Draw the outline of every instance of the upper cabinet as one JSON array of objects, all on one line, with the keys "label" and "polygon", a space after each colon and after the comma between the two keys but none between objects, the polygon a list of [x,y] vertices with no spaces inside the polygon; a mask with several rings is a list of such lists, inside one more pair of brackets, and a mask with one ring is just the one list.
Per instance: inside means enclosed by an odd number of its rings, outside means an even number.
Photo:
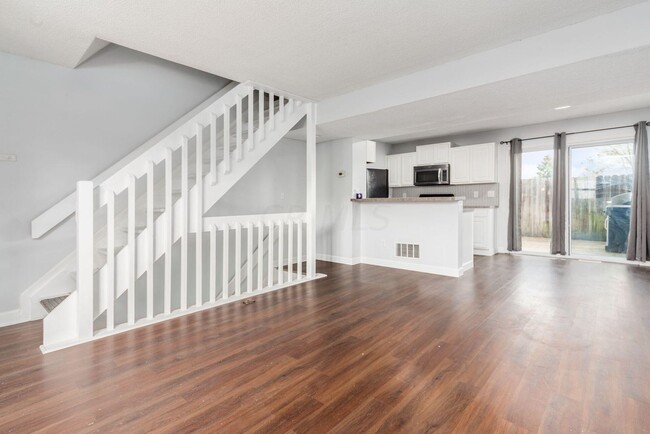
[{"label": "upper cabinet", "polygon": [[404,187],[413,186],[413,169],[416,164],[417,166],[417,157],[415,152],[410,153],[390,155],[386,156],[386,163],[389,173],[389,187]]},{"label": "upper cabinet", "polygon": [[471,183],[470,164],[471,155],[469,146],[464,146],[460,147],[450,148],[450,184],[466,184]]},{"label": "upper cabinet", "polygon": [[487,143],[475,145],[451,148],[450,153],[450,178],[451,184],[491,183],[497,181],[496,177],[497,175],[496,143]]},{"label": "upper cabinet", "polygon": [[401,182],[402,186],[414,186],[414,172],[413,168],[417,165],[417,157],[415,152],[410,153],[402,154],[401,165]]},{"label": "upper cabinet", "polygon": [[484,183],[497,182],[496,175],[496,143],[487,143],[470,146],[470,161],[471,183]]},{"label": "upper cabinet", "polygon": [[450,162],[450,154],[451,142],[446,142],[444,143],[416,146],[416,165],[446,164]]},{"label": "upper cabinet", "polygon": [[457,147],[451,147],[451,142],[419,146],[416,148],[416,152],[390,155],[386,156],[386,165],[389,171],[389,187],[405,187],[414,185],[413,174],[413,167],[422,165],[443,164],[450,163],[450,184],[490,183],[497,182],[497,172],[496,143],[489,143]]},{"label": "upper cabinet", "polygon": [[376,144],[376,142],[368,140],[366,142],[366,162],[369,163],[376,163],[377,161]]},{"label": "upper cabinet", "polygon": [[389,172],[389,187],[401,187],[401,157],[400,153],[395,155],[386,155],[386,165]]}]

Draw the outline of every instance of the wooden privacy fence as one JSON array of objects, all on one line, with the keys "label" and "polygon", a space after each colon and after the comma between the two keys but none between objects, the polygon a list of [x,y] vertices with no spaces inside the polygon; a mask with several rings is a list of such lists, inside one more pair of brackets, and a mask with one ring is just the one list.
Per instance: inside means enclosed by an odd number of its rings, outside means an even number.
[{"label": "wooden privacy fence", "polygon": [[[606,207],[613,197],[631,191],[632,181],[632,175],[615,175],[574,177],[570,179],[571,217],[571,231],[573,239],[604,241],[606,236],[605,225],[606,216],[605,211]],[[522,179],[522,237],[550,237],[552,204],[552,178],[541,178]]]}]

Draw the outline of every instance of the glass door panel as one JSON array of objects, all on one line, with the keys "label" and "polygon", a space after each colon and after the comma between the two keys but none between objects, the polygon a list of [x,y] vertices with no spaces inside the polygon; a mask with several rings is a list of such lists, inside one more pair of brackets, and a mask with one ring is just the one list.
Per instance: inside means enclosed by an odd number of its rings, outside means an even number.
[{"label": "glass door panel", "polygon": [[522,252],[550,253],[551,218],[552,200],[553,154],[552,150],[522,152],[522,202],[521,206]]},{"label": "glass door panel", "polygon": [[629,232],[631,191],[633,171],[633,143],[620,143],[622,144],[570,147],[570,175],[569,179],[570,221],[570,255],[589,256],[611,256],[624,258],[627,247],[627,237]]}]

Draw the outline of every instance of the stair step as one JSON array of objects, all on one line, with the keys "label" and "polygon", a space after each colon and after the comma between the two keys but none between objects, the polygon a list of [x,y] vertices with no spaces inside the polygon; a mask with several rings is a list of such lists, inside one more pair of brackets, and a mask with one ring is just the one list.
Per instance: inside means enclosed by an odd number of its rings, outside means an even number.
[{"label": "stair step", "polygon": [[[104,256],[107,256],[107,248],[105,247],[103,247],[98,249],[98,253]],[[114,251],[115,254],[117,254],[120,250],[126,246],[127,245],[122,245],[118,246],[115,246]]]},{"label": "stair step", "polygon": [[[139,225],[135,226],[135,232],[136,236],[143,232],[144,229],[146,229],[146,225]],[[128,233],[128,228],[123,228],[123,232],[126,233]]]},{"label": "stair step", "polygon": [[[77,271],[70,271],[69,275],[75,282],[77,279]],[[97,267],[94,269],[94,273],[97,273],[101,268],[102,267]]]},{"label": "stair step", "polygon": [[41,304],[48,314],[54,310],[57,306],[67,298],[69,294],[67,294],[67,295],[49,298],[41,300],[40,299],[40,304]]}]

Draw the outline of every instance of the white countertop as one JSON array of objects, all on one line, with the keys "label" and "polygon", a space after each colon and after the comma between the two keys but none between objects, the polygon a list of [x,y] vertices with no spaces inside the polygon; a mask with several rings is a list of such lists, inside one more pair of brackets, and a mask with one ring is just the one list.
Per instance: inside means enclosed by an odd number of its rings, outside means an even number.
[{"label": "white countertop", "polygon": [[465,200],[465,197],[426,197],[422,198],[418,197],[398,197],[394,198],[373,198],[355,199],[351,199],[352,202],[365,203],[405,203],[422,202],[426,203],[433,202],[433,203],[438,202],[456,202]]}]

